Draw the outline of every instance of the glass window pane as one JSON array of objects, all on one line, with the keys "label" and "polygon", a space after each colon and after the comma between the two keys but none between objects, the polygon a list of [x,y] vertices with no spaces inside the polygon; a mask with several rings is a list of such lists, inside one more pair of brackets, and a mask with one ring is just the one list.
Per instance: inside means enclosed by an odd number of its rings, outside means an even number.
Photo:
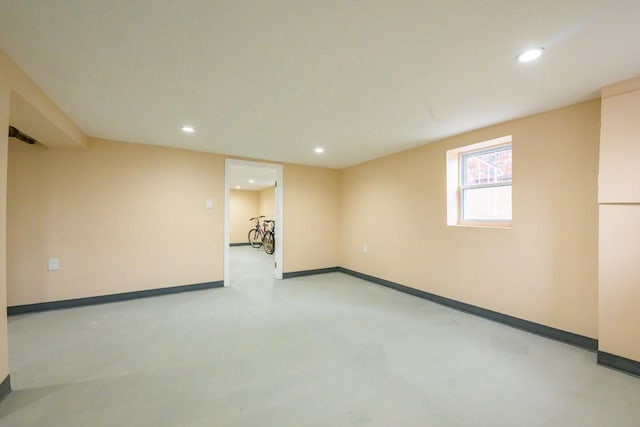
[{"label": "glass window pane", "polygon": [[512,181],[512,150],[510,147],[505,149],[497,151],[465,155],[463,161],[464,163],[463,186],[468,186],[499,183],[506,183]]},{"label": "glass window pane", "polygon": [[500,187],[494,187],[463,190],[463,220],[512,220],[512,186],[502,186]]}]

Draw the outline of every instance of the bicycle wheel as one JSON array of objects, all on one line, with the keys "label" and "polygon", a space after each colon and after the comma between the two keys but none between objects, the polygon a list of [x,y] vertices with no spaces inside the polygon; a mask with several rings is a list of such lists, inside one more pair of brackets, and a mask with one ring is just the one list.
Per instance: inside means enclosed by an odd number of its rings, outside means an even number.
[{"label": "bicycle wheel", "polygon": [[263,240],[263,247],[266,253],[269,254],[273,254],[275,250],[275,237],[272,232],[269,231],[265,233],[265,236]]},{"label": "bicycle wheel", "polygon": [[251,246],[255,248],[260,248],[261,245],[262,247],[262,240],[259,233],[256,229],[253,229],[249,231],[248,236],[248,240]]}]

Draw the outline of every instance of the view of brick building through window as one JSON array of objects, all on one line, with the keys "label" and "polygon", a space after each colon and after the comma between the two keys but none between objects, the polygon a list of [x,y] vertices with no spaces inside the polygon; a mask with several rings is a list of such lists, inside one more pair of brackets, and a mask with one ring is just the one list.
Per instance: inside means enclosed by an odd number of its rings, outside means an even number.
[{"label": "view of brick building through window", "polygon": [[512,216],[512,152],[511,145],[476,152],[461,154],[462,165],[461,183],[462,199],[462,220],[496,220],[500,221],[511,220]]}]

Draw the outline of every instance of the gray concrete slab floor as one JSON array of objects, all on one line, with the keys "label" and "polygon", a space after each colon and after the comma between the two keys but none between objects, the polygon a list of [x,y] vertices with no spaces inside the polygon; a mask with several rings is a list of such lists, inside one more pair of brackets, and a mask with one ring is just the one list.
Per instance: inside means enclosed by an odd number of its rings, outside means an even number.
[{"label": "gray concrete slab floor", "polygon": [[29,426],[275,426],[640,426],[640,379],[596,365],[594,353],[498,324],[338,273],[277,281],[272,278],[273,257],[249,247],[232,248],[232,287],[12,317],[9,321],[10,367],[14,390],[0,406],[0,426]]}]

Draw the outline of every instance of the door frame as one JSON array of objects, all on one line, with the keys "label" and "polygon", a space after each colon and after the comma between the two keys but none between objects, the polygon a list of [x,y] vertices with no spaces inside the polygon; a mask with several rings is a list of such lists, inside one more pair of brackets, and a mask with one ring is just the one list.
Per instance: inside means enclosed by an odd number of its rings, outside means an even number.
[{"label": "door frame", "polygon": [[283,168],[282,164],[231,159],[226,158],[225,161],[225,181],[224,226],[224,286],[230,286],[231,277],[230,276],[230,184],[229,179],[231,166],[245,166],[258,167],[275,170],[276,174],[275,199],[275,228],[276,246],[274,256],[275,263],[274,272],[274,278],[280,280],[283,276],[283,180]]}]

